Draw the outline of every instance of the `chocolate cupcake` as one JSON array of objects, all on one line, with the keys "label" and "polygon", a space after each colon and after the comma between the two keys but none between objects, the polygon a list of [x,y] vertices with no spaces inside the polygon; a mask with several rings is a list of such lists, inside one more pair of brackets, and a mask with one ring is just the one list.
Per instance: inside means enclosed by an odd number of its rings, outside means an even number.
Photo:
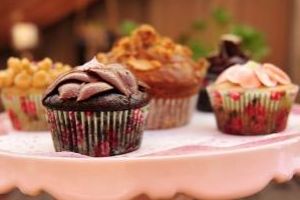
[{"label": "chocolate cupcake", "polygon": [[[218,53],[214,55],[207,57],[209,63],[209,67],[205,78],[204,85],[208,86],[214,82],[221,73],[229,67],[236,64],[243,64],[247,62],[249,58],[241,49],[241,43],[240,39],[236,36],[227,34],[222,37],[219,47],[220,49]],[[197,105],[197,109],[201,111],[211,112],[212,109],[206,89],[201,89],[199,93],[199,97]]]},{"label": "chocolate cupcake", "polygon": [[61,76],[47,89],[43,99],[43,104],[47,109],[48,122],[49,122],[56,151],[70,151],[96,157],[105,156],[111,156],[126,153],[138,149],[141,143],[147,111],[147,106],[150,100],[146,85],[138,81],[132,73],[119,64],[115,64],[103,65],[93,58],[93,60],[81,66],[77,67],[72,71]]}]

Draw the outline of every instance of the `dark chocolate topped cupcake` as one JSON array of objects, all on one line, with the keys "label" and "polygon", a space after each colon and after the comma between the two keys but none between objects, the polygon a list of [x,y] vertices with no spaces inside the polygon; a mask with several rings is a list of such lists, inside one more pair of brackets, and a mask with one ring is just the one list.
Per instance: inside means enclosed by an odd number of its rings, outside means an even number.
[{"label": "dark chocolate topped cupcake", "polygon": [[[213,76],[213,75],[217,76],[229,67],[235,64],[242,64],[246,63],[249,59],[249,58],[241,49],[241,43],[240,39],[236,36],[232,35],[224,35],[221,40],[219,51],[216,55],[209,56],[207,59],[210,65],[208,71],[208,76]],[[214,76],[214,80],[216,79]]]},{"label": "dark chocolate topped cupcake", "polygon": [[139,83],[130,71],[119,64],[114,64],[104,65],[100,63],[95,59],[82,66],[76,68],[70,72],[59,77],[47,90],[43,99],[43,104],[49,108],[67,111],[87,111],[91,110],[96,111],[110,111],[112,110],[117,111],[137,108],[145,106],[150,100],[149,94],[146,92],[147,86],[140,82]]},{"label": "dark chocolate topped cupcake", "polygon": [[[227,34],[222,37],[221,40],[218,53],[207,57],[208,62],[209,66],[206,77],[204,82],[206,87],[215,81],[218,76],[226,69],[231,66],[237,64],[244,64],[249,60],[249,56],[244,53],[241,48],[241,41],[239,37],[234,35]],[[210,103],[206,89],[205,88],[199,91],[199,97],[197,105],[197,109],[203,111],[207,111],[211,112],[212,108]]]},{"label": "dark chocolate topped cupcake", "polygon": [[115,64],[103,65],[93,58],[93,60],[59,77],[46,91],[43,99],[43,103],[47,109],[47,114],[56,151],[70,151],[96,157],[117,155],[129,152],[139,148],[142,140],[142,135],[148,110],[148,104],[150,100],[146,85],[138,81],[135,76],[121,65]]}]

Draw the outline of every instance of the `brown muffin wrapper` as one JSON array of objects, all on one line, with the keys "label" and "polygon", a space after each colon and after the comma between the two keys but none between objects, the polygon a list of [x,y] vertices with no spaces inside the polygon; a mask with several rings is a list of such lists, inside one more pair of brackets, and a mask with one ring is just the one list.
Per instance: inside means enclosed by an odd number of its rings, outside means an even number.
[{"label": "brown muffin wrapper", "polygon": [[150,130],[161,129],[173,128],[183,126],[189,123],[190,121],[196,105],[197,95],[183,98],[153,98],[150,102],[150,106],[149,115],[146,124],[146,128]]},{"label": "brown muffin wrapper", "polygon": [[122,154],[133,151],[139,148],[142,140],[142,135],[144,128],[144,126],[148,111],[148,107],[143,107],[143,108],[121,111],[93,112],[83,112],[63,111],[48,109],[47,111],[48,121],[50,125],[54,146],[56,151],[69,151],[95,157],[102,157]]},{"label": "brown muffin wrapper", "polygon": [[286,90],[275,90],[241,91],[227,91],[209,88],[208,89],[210,100],[215,114],[217,126],[219,130],[225,133],[237,135],[257,135],[275,133],[282,131],[286,128],[288,117],[298,91],[298,86],[296,86]]},{"label": "brown muffin wrapper", "polygon": [[45,109],[41,102],[42,94],[37,94],[19,95],[15,94],[11,95],[6,92],[2,92],[1,96],[3,105],[9,117],[13,127],[17,130],[24,131],[43,131],[47,130],[48,125],[47,123]]}]

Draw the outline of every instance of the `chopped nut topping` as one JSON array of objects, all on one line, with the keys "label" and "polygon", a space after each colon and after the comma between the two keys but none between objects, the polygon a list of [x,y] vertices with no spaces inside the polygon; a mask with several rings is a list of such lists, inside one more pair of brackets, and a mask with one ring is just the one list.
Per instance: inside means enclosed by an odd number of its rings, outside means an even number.
[{"label": "chopped nut topping", "polygon": [[127,61],[127,65],[129,65],[131,67],[136,70],[145,71],[151,70],[156,68],[157,66],[158,68],[158,64],[156,63],[154,64],[147,60],[137,59],[130,59]]},{"label": "chopped nut topping", "polygon": [[7,70],[0,70],[0,87],[12,87],[14,86],[21,89],[30,89],[31,87],[38,88],[45,88],[55,79],[61,74],[68,71],[72,68],[68,65],[64,65],[61,63],[54,63],[50,58],[46,58],[41,61],[37,62],[30,61],[26,58],[21,59],[12,57],[7,60]]},{"label": "chopped nut topping", "polygon": [[131,36],[121,38],[114,46],[108,54],[100,53],[97,55],[97,59],[101,62],[105,63],[112,62],[121,62],[126,64],[136,70],[146,71],[161,67],[163,63],[173,63],[179,60],[175,58],[181,57],[180,61],[185,59],[186,57],[189,61],[192,54],[188,48],[181,45],[177,44],[171,39],[167,37],[163,37],[158,34],[152,26],[146,25],[142,25],[137,29],[133,32]]}]

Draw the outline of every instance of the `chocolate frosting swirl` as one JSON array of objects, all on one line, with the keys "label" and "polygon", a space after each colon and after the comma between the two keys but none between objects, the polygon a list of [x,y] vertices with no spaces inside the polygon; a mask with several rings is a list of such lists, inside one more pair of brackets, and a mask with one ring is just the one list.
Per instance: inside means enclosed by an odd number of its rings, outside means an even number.
[{"label": "chocolate frosting swirl", "polygon": [[220,44],[220,50],[218,54],[216,55],[211,56],[207,58],[210,64],[208,71],[209,74],[213,74],[218,75],[226,69],[231,66],[235,64],[242,64],[246,63],[249,59],[248,55],[247,55],[242,51],[241,47],[241,43],[239,40],[235,41],[230,38],[222,38],[222,40]]},{"label": "chocolate frosting swirl", "polygon": [[108,91],[112,91],[114,93],[120,93],[128,97],[139,92],[140,87],[145,89],[147,87],[145,84],[138,82],[134,75],[126,68],[119,64],[112,64],[104,65],[98,62],[96,58],[95,58],[83,65],[75,68],[71,71],[59,77],[49,86],[44,95],[44,99],[53,94],[58,93],[60,99],[66,100],[69,99],[76,99],[76,101],[83,101],[88,99],[95,95],[97,95]]}]

